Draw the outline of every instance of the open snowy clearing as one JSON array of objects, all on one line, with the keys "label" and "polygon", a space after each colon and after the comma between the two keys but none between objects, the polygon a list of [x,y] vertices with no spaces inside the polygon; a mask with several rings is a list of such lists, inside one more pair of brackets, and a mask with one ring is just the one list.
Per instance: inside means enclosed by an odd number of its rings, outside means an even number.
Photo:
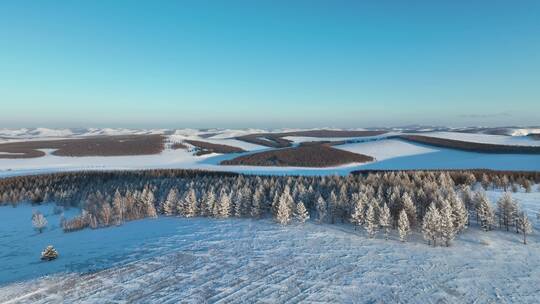
[{"label": "open snowy clearing", "polygon": [[[24,280],[0,287],[0,303],[35,303],[70,302],[98,303],[111,302],[156,303],[175,303],[182,301],[193,303],[297,303],[301,302],[350,303],[463,303],[510,302],[535,303],[539,292],[540,268],[540,238],[536,232],[540,225],[534,220],[535,232],[529,237],[530,245],[522,245],[520,236],[512,232],[493,231],[485,233],[474,227],[458,237],[452,247],[428,247],[416,234],[407,244],[400,243],[394,234],[387,242],[380,237],[369,239],[363,231],[355,231],[348,225],[317,225],[312,223],[282,227],[268,220],[226,220],[169,218],[149,219],[127,223],[123,226],[64,234],[56,228],[37,234],[31,230],[29,218],[31,210],[28,206],[4,207],[0,215],[7,224],[8,232],[2,232],[1,246],[10,250],[0,261],[9,272],[2,271],[2,282]],[[539,209],[540,193],[519,193],[514,195],[528,210]],[[49,243],[54,244],[60,254],[60,259],[48,263],[39,261],[39,251]],[[497,198],[501,192],[489,192],[490,197]],[[38,278],[47,273],[50,277]]]}]

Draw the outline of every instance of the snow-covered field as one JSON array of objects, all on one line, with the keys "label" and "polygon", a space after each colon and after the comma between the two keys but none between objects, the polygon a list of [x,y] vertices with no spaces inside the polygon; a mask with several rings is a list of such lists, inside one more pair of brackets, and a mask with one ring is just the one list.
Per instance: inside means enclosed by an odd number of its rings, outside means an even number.
[{"label": "snow-covered field", "polygon": [[[336,148],[371,156],[375,158],[375,162],[364,164],[354,163],[336,167],[322,168],[230,166],[218,165],[223,160],[231,159],[243,154],[215,154],[196,156],[191,152],[182,149],[174,150],[170,149],[170,143],[181,142],[187,139],[199,140],[217,144],[223,144],[238,147],[252,153],[270,148],[235,139],[234,136],[263,132],[264,130],[255,129],[235,130],[230,129],[224,130],[215,129],[205,130],[188,129],[168,130],[161,129],[143,130],[119,129],[84,129],[80,130],[64,129],[24,129],[18,130],[0,129],[0,136],[13,136],[8,141],[35,140],[63,138],[73,138],[101,134],[117,135],[122,134],[166,134],[168,143],[162,153],[154,155],[103,157],[62,157],[52,155],[48,149],[45,157],[26,159],[0,159],[0,177],[29,174],[65,171],[90,170],[145,169],[171,168],[176,169],[197,169],[246,173],[267,174],[327,175],[336,174],[343,175],[355,170],[366,169],[462,169],[481,168],[499,170],[540,170],[540,155],[482,154],[434,147],[392,139],[386,139],[385,135],[396,134],[391,132],[384,135],[367,138],[359,138],[362,142],[336,146]],[[519,137],[449,132],[429,132],[424,135],[502,144],[523,144],[540,145],[540,141],[534,141],[529,138]],[[287,137],[297,144],[305,141],[355,139],[347,138]],[[282,132],[290,130],[278,130]]]},{"label": "snow-covered field", "polygon": [[[540,225],[534,218],[535,233],[529,237],[529,245],[522,245],[520,236],[512,232],[493,231],[485,233],[474,227],[458,237],[452,247],[427,247],[417,234],[407,243],[400,243],[394,233],[387,242],[381,236],[371,240],[362,232],[345,225],[318,225],[311,223],[282,227],[268,220],[231,219],[227,220],[169,218],[149,219],[127,223],[123,226],[64,234],[55,227],[40,234],[32,231],[30,224],[31,207],[27,206],[16,207],[1,207],[0,218],[4,228],[0,233],[0,243],[2,247],[0,299],[1,303],[112,303],[177,303],[181,301],[188,303],[373,303],[537,303],[540,277],[540,238],[537,233]],[[514,194],[528,211],[537,211],[540,206],[540,192]],[[61,258],[52,262],[39,262],[39,252],[50,243],[58,249]],[[489,192],[490,197],[497,198],[501,192]]]}]

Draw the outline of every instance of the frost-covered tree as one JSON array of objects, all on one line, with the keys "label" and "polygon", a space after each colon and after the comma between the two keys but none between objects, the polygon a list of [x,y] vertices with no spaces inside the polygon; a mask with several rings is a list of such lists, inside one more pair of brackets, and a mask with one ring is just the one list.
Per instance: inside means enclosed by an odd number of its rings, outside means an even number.
[{"label": "frost-covered tree", "polygon": [[216,204],[216,197],[213,186],[212,188],[211,186],[206,193],[204,195],[201,201],[201,205],[199,209],[199,212],[201,216],[211,216],[213,212],[215,204]]},{"label": "frost-covered tree", "polygon": [[532,226],[526,213],[524,212],[520,212],[518,222],[519,231],[523,234],[523,243],[527,245],[527,239],[526,239],[528,234],[532,233]]},{"label": "frost-covered tree", "polygon": [[230,196],[226,193],[223,190],[220,194],[220,198],[217,210],[216,209],[217,213],[214,215],[221,218],[226,218],[230,216],[230,207],[231,203]]},{"label": "frost-covered tree", "polygon": [[291,219],[291,215],[290,204],[292,200],[291,194],[285,191],[281,194],[278,204],[278,209],[276,215],[276,220],[279,224],[283,225],[287,225],[290,221]]},{"label": "frost-covered tree", "polygon": [[104,202],[100,210],[99,215],[100,221],[102,225],[106,227],[111,225],[113,221],[113,210],[110,206],[108,202]]},{"label": "frost-covered tree", "polygon": [[376,204],[372,201],[371,201],[368,206],[365,216],[365,222],[364,227],[370,238],[373,238],[377,232],[378,224],[378,222],[376,218],[376,212],[374,204]]},{"label": "frost-covered tree", "polygon": [[425,240],[427,240],[430,245],[436,246],[436,242],[437,238],[440,234],[441,228],[441,217],[434,203],[431,203],[424,217],[422,225],[422,232]]},{"label": "frost-covered tree", "polygon": [[469,217],[467,209],[464,203],[456,193],[452,191],[449,195],[448,198],[452,208],[452,218],[453,224],[457,233],[459,233],[466,229],[468,222]]},{"label": "frost-covered tree", "polygon": [[327,214],[327,206],[326,201],[321,197],[323,196],[319,196],[316,202],[316,208],[318,216],[318,218],[317,220],[319,224],[324,222],[326,218]]},{"label": "frost-covered tree", "polygon": [[442,242],[444,242],[445,246],[450,246],[450,242],[454,239],[457,232],[454,224],[451,203],[447,200],[442,200],[442,206],[439,213],[440,215],[440,238]]},{"label": "frost-covered tree", "polygon": [[380,211],[379,220],[379,225],[383,228],[384,232],[385,239],[388,240],[389,228],[390,230],[391,222],[390,210],[388,207],[386,203],[384,203],[383,206]]},{"label": "frost-covered tree", "polygon": [[485,192],[483,191],[479,191],[475,194],[474,199],[476,206],[476,211],[479,218],[481,227],[486,231],[491,230],[494,222],[494,212],[490,202]]},{"label": "frost-covered tree", "polygon": [[112,206],[113,204],[114,221],[116,225],[120,225],[124,220],[125,205],[125,201],[120,192],[118,189],[116,189],[113,197]]},{"label": "frost-covered tree", "polygon": [[405,192],[402,197],[402,208],[407,214],[409,222],[411,227],[415,227],[416,225],[416,221],[417,217],[416,212],[416,208],[414,204],[410,195],[406,192]]},{"label": "frost-covered tree", "polygon": [[197,196],[195,190],[191,187],[186,193],[182,201],[182,215],[185,217],[193,217],[197,215]]},{"label": "frost-covered tree", "polygon": [[364,223],[364,200],[360,199],[359,199],[354,204],[351,216],[351,223],[355,226],[355,230],[358,226],[362,226]]},{"label": "frost-covered tree", "polygon": [[410,225],[408,220],[408,216],[405,210],[401,210],[399,215],[398,226],[398,231],[401,242],[405,242],[410,231]]},{"label": "frost-covered tree", "polygon": [[37,211],[35,211],[32,216],[32,224],[35,230],[36,229],[40,234],[45,229],[48,223],[45,217],[41,212]]},{"label": "frost-covered tree", "polygon": [[176,214],[178,202],[178,190],[175,188],[171,188],[168,193],[166,200],[163,203],[161,208],[164,215],[171,216]]},{"label": "frost-covered tree", "polygon": [[309,218],[309,214],[303,202],[301,201],[296,205],[295,212],[295,218],[301,223],[305,223]]},{"label": "frost-covered tree", "polygon": [[150,188],[146,191],[146,195],[142,198],[145,206],[146,212],[146,216],[149,217],[156,218],[157,216],[157,212],[155,208],[155,202],[156,200],[153,192]]},{"label": "frost-covered tree", "polygon": [[517,203],[513,200],[510,192],[505,192],[499,199],[497,202],[497,214],[499,218],[499,224],[500,228],[505,227],[508,232],[509,230],[509,226],[514,223],[514,219],[518,216],[517,211],[518,213],[518,208]]},{"label": "frost-covered tree", "polygon": [[262,213],[262,209],[263,195],[261,188],[257,188],[254,193],[253,196],[251,203],[250,215],[254,218],[258,218],[260,217]]}]

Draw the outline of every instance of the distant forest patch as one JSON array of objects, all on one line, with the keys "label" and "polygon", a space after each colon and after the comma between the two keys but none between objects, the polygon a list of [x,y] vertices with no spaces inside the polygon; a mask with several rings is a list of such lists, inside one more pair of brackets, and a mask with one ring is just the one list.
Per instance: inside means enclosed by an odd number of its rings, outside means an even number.
[{"label": "distant forest patch", "polygon": [[241,156],[234,159],[221,162],[221,165],[239,165],[262,166],[282,166],[305,167],[325,167],[336,166],[351,163],[363,163],[375,160],[371,157],[342,150],[335,149],[327,145],[321,144],[314,144],[312,145],[303,145],[298,147],[267,151]]},{"label": "distant forest patch", "polygon": [[292,146],[292,141],[283,138],[289,136],[314,137],[324,137],[328,138],[345,137],[363,137],[380,135],[386,133],[386,131],[362,131],[340,130],[310,130],[306,131],[301,131],[278,133],[268,133],[250,134],[238,137],[237,139],[247,142],[274,148],[283,148]]},{"label": "distant forest patch", "polygon": [[240,148],[227,145],[219,144],[215,144],[207,142],[194,140],[185,140],[185,142],[190,144],[196,147],[197,151],[195,154],[199,156],[202,155],[213,153],[227,154],[230,153],[240,153],[246,151]]},{"label": "distant forest patch", "polygon": [[527,146],[507,145],[503,145],[480,143],[433,137],[417,135],[399,135],[398,138],[418,143],[439,147],[473,152],[497,154],[540,154],[540,146]]},{"label": "distant forest patch", "polygon": [[31,158],[41,157],[46,154],[38,149],[55,149],[52,154],[58,156],[80,157],[89,156],[120,156],[143,155],[157,154],[163,151],[164,147],[164,137],[161,135],[129,135],[125,136],[102,136],[72,139],[41,141],[33,141],[6,143],[0,144],[0,158],[18,159],[19,158]]}]

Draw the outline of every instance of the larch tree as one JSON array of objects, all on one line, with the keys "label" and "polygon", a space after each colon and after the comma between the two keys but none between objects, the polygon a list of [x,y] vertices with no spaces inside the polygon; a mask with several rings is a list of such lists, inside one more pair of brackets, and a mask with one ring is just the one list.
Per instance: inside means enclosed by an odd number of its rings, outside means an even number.
[{"label": "larch tree", "polygon": [[378,226],[378,222],[376,218],[376,211],[374,205],[374,201],[371,201],[368,206],[365,216],[365,222],[364,227],[370,238],[374,237],[377,231]]},{"label": "larch tree", "polygon": [[125,201],[120,192],[118,189],[116,189],[113,197],[112,206],[113,204],[114,221],[116,225],[120,225],[124,220],[125,205],[124,201]]},{"label": "larch tree", "polygon": [[405,242],[410,231],[410,226],[408,218],[406,211],[402,209],[399,214],[398,227],[398,231],[401,242]]},{"label": "larch tree", "polygon": [[319,194],[319,196],[316,202],[316,208],[318,216],[318,218],[317,220],[319,224],[324,222],[326,218],[327,214],[327,205],[325,200]]},{"label": "larch tree", "polygon": [[464,203],[461,199],[455,192],[451,192],[448,198],[451,205],[452,211],[452,218],[453,224],[457,233],[459,233],[466,229],[468,223],[469,217],[467,209]]},{"label": "larch tree", "polygon": [[509,230],[509,226],[513,224],[514,219],[518,216],[518,207],[515,201],[513,200],[510,192],[505,192],[499,199],[497,202],[497,212],[499,219],[499,224],[501,228],[505,227],[508,232]]},{"label": "larch tree", "polygon": [[478,191],[475,195],[474,199],[476,206],[476,211],[479,218],[481,227],[486,231],[491,230],[494,222],[494,212],[490,202],[485,192],[483,191]]},{"label": "larch tree", "polygon": [[183,214],[181,214],[185,217],[193,217],[197,215],[197,196],[195,190],[191,187],[187,192],[183,199]]},{"label": "larch tree", "polygon": [[303,202],[301,201],[296,205],[295,214],[295,218],[301,223],[305,223],[309,218],[309,214]]},{"label": "larch tree", "polygon": [[358,226],[362,226],[364,222],[364,212],[365,214],[364,208],[364,204],[362,200],[357,200],[354,205],[353,208],[351,216],[351,222],[355,227],[356,230]]},{"label": "larch tree", "polygon": [[431,203],[424,217],[422,225],[422,232],[425,240],[427,240],[430,245],[436,246],[436,242],[437,238],[440,234],[441,227],[440,223],[441,221],[441,217],[438,210],[435,205],[435,203]]},{"label": "larch tree", "polygon": [[146,195],[143,199],[145,204],[146,210],[146,215],[147,217],[156,218],[157,216],[157,212],[155,206],[155,202],[156,200],[153,192],[150,188],[146,193]]},{"label": "larch tree", "polygon": [[523,243],[527,245],[527,235],[532,233],[532,225],[526,213],[524,212],[520,212],[519,217],[518,224],[519,230],[523,235]]},{"label": "larch tree", "polygon": [[230,215],[230,208],[231,202],[230,197],[226,192],[222,191],[220,195],[220,197],[217,212],[217,217],[224,218],[228,218]]},{"label": "larch tree", "polygon": [[178,202],[178,190],[175,188],[171,188],[168,193],[166,200],[163,203],[161,208],[163,213],[167,216],[171,216],[176,214]]},{"label": "larch tree", "polygon": [[388,204],[384,203],[383,206],[380,211],[379,220],[379,225],[383,228],[384,232],[385,240],[388,240],[388,236],[391,225],[391,219],[390,210],[387,205]]},{"label": "larch tree", "polygon": [[451,205],[449,201],[445,199],[442,202],[442,207],[440,210],[440,238],[442,242],[444,242],[445,246],[450,246],[451,241],[455,238],[456,232],[456,228],[454,225],[452,209]]},{"label": "larch tree", "polygon": [[257,188],[254,192],[253,197],[251,201],[251,206],[250,213],[251,217],[255,218],[259,218],[261,216],[262,210],[262,206],[261,208],[263,197],[263,196],[262,192],[260,188]]},{"label": "larch tree", "polygon": [[405,192],[402,197],[402,209],[404,209],[407,214],[410,226],[415,228],[416,224],[416,221],[417,217],[416,212],[416,208],[413,202],[409,193]]},{"label": "larch tree", "polygon": [[290,222],[291,218],[291,213],[290,204],[292,200],[291,194],[286,191],[284,191],[281,195],[279,199],[278,205],[278,209],[276,215],[276,220],[279,224],[283,225],[287,225]]}]

